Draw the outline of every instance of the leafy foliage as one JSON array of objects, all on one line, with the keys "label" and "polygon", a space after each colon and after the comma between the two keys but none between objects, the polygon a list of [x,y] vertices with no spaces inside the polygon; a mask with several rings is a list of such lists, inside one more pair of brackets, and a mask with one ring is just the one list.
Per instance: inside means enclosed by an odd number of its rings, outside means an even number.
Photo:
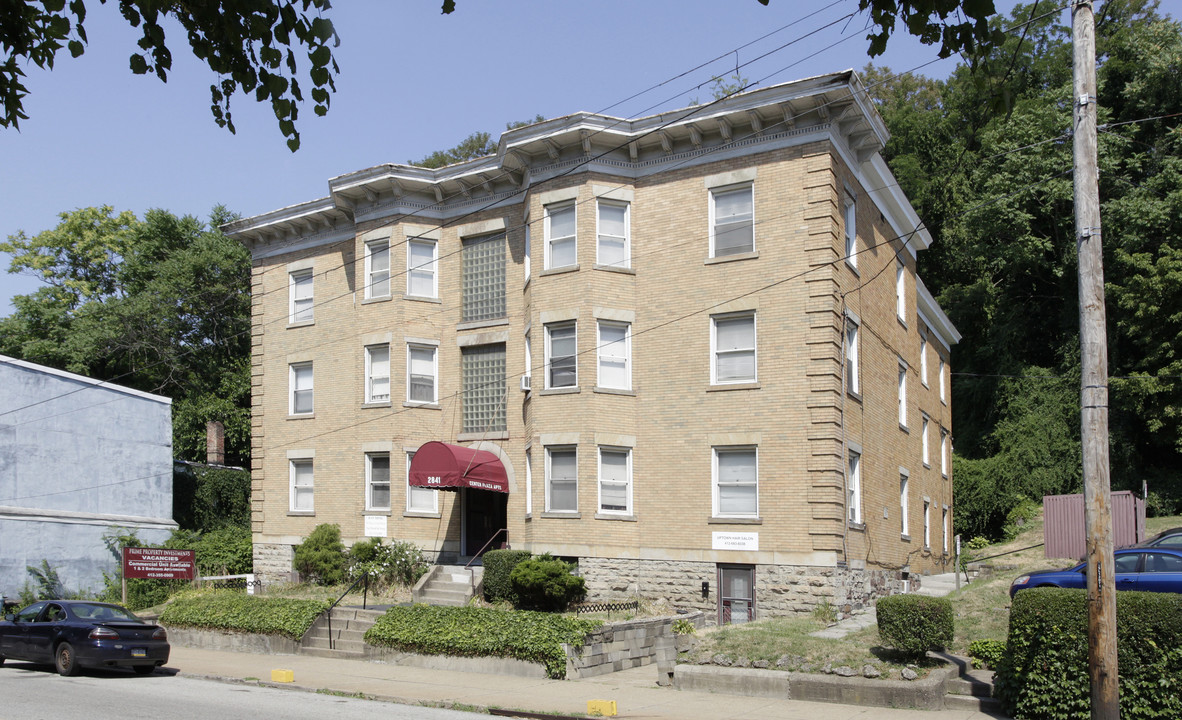
[{"label": "leafy foliage", "polygon": [[[1002,641],[985,639],[972,641],[969,646],[969,654],[974,660],[978,660],[986,666],[990,668],[997,668],[1005,654],[1006,648],[1006,644]],[[974,667],[978,666],[975,661]]]},{"label": "leafy foliage", "polygon": [[585,580],[572,574],[572,564],[552,557],[548,553],[540,556],[522,561],[513,568],[510,574],[510,580],[513,592],[518,596],[518,606],[526,609],[545,611],[563,611],[572,603],[582,599],[585,595]]},{"label": "leafy foliage", "polygon": [[[407,164],[434,169],[439,168],[465,161],[496,154],[499,145],[488,132],[478,131],[471,134],[457,145],[448,149],[435,151],[417,161],[411,160]],[[534,119],[506,123],[506,129],[510,130],[531,124],[545,121],[545,117],[539,114]]]},{"label": "leafy foliage", "polygon": [[36,583],[35,600],[60,599],[65,597],[66,590],[56,570],[50,566],[46,559],[42,559],[40,568],[33,566],[27,566],[27,571]]},{"label": "leafy foliage", "polygon": [[597,621],[536,612],[506,611],[472,607],[437,607],[418,605],[411,607],[392,607],[366,632],[365,641],[371,645],[388,647],[407,652],[476,657],[488,656],[513,658],[543,664],[550,678],[563,679],[566,671],[566,655],[562,644],[581,645],[586,635],[600,625]]},{"label": "leafy foliage", "polygon": [[346,577],[346,555],[345,548],[341,540],[340,527],[335,524],[320,524],[315,527],[310,535],[300,544],[295,546],[293,564],[295,570],[299,572],[304,580],[321,585],[334,585],[339,583]]},{"label": "leafy foliage", "polygon": [[[218,125],[234,131],[229,98],[239,90],[261,102],[270,102],[291,151],[299,148],[299,134],[295,128],[299,105],[304,99],[300,81],[302,73],[296,51],[306,52],[307,74],[316,115],[324,115],[330,107],[330,91],[335,91],[334,76],[340,71],[331,51],[340,41],[326,13],[331,9],[331,0],[226,0],[216,3],[162,3],[151,0],[119,0],[119,11],[128,24],[143,31],[129,62],[132,73],[140,75],[152,73],[165,82],[172,67],[172,53],[167,44],[162,20],[170,17],[183,27],[192,52],[219,77],[211,87],[211,110]],[[19,121],[28,118],[22,104],[29,91],[22,82],[25,63],[50,70],[63,47],[75,58],[85,53],[87,4],[84,0],[39,2],[16,0],[0,9],[0,35],[3,39],[4,56],[0,58],[0,93],[4,106],[0,127],[19,128]]]},{"label": "leafy foliage", "polygon": [[392,541],[389,545],[383,544],[381,537],[356,543],[348,552],[348,580],[355,580],[365,573],[370,573],[372,581],[376,581],[379,585],[393,585],[412,586],[429,570],[429,565],[419,547],[407,541]]},{"label": "leafy foliage", "polygon": [[879,599],[876,610],[878,631],[883,641],[903,654],[919,658],[929,650],[939,650],[952,644],[954,633],[954,619],[951,601],[947,598],[905,594],[887,596]]},{"label": "leafy foliage", "polygon": [[161,613],[160,622],[167,626],[209,629],[277,635],[299,640],[321,613],[328,609],[330,602],[326,600],[299,599],[246,595],[238,591],[189,591],[177,597]]},{"label": "leafy foliage", "polygon": [[174,471],[173,498],[174,511],[173,518],[182,528],[199,531],[213,531],[228,527],[249,528],[251,512],[250,502],[251,482],[249,470],[186,466],[178,464]]},{"label": "leafy foliage", "polygon": [[[997,668],[995,693],[1011,717],[1035,719],[1090,718],[1086,590],[1069,590],[1054,588],[1034,588],[1017,593],[1012,604],[1007,649]],[[1120,714],[1122,718],[1182,717],[1182,611],[1182,595],[1125,591],[1117,593],[1117,646],[1119,678]]]},{"label": "leafy foliage", "polygon": [[511,574],[514,568],[522,562],[530,558],[532,554],[528,550],[494,549],[486,552],[483,556],[483,589],[485,599],[490,602],[507,601],[511,603],[516,603],[518,598],[512,587]]}]

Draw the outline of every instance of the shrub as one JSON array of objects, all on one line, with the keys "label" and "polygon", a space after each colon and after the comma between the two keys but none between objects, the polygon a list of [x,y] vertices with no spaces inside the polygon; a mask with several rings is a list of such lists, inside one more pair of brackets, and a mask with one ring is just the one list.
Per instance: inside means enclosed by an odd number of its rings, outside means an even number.
[{"label": "shrub", "polygon": [[877,623],[880,636],[884,642],[904,654],[917,658],[922,657],[926,651],[942,649],[952,643],[954,632],[953,611],[951,601],[943,597],[932,597],[908,594],[881,597],[877,604]]},{"label": "shrub", "polygon": [[418,605],[410,607],[392,607],[365,633],[365,641],[371,645],[388,647],[407,652],[464,656],[485,656],[514,658],[544,664],[549,677],[559,679],[565,677],[566,655],[562,644],[581,645],[586,635],[601,624],[597,621],[537,612],[510,612],[478,607],[437,607]]},{"label": "shrub", "polygon": [[339,526],[335,524],[322,524],[315,527],[311,534],[299,545],[295,546],[293,566],[305,580],[321,585],[336,585],[344,580],[346,572],[346,553],[341,539]]},{"label": "shrub", "polygon": [[992,669],[996,669],[1005,653],[1006,649],[1006,642],[995,640],[976,640],[969,643],[969,655],[975,660],[974,667],[980,666],[976,661]]},{"label": "shrub", "polygon": [[[1088,618],[1086,589],[1034,588],[1017,593],[1011,607],[1007,649],[997,669],[995,692],[1009,715],[1016,718],[1045,719],[1090,718],[1090,693],[1088,663]],[[1182,717],[1182,596],[1176,594],[1124,591],[1117,593],[1117,645],[1121,717],[1130,720],[1143,718]]]},{"label": "shrub", "polygon": [[688,620],[684,619],[678,619],[673,621],[671,629],[675,635],[691,635],[696,634],[696,628],[694,624]]},{"label": "shrub", "polygon": [[210,629],[277,635],[297,640],[309,629],[317,617],[330,606],[330,601],[253,596],[233,591],[183,592],[160,614],[160,622],[168,626]]},{"label": "shrub", "polygon": [[512,587],[511,579],[511,573],[517,565],[531,557],[531,552],[522,550],[496,549],[485,553],[483,557],[484,574],[483,578],[484,596],[489,602],[506,601],[513,603],[518,602],[518,598]]},{"label": "shrub", "polygon": [[355,543],[348,553],[348,580],[356,580],[365,572],[370,572],[372,580],[380,586],[398,585],[409,586],[415,584],[428,568],[428,564],[420,548],[412,543],[403,541],[394,541],[389,545],[384,545],[379,537]]},{"label": "shrub", "polygon": [[518,597],[518,606],[529,610],[552,611],[564,611],[571,603],[582,599],[585,595],[585,580],[572,574],[572,565],[546,554],[520,562],[509,575],[513,591]]},{"label": "shrub", "polygon": [[1028,524],[1036,519],[1042,513],[1042,504],[1028,498],[1024,498],[1007,514],[1003,531],[1005,540],[1013,540]]}]

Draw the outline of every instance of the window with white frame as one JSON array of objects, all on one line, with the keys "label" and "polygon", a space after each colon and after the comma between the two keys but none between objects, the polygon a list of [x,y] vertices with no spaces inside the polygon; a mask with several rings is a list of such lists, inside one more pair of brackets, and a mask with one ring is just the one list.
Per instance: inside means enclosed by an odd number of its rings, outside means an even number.
[{"label": "window with white frame", "polygon": [[407,243],[407,295],[417,297],[438,298],[437,255],[438,243],[432,240],[420,238],[410,238]]},{"label": "window with white frame", "polygon": [[572,322],[545,325],[546,339],[546,388],[577,387],[577,377],[576,324]]},{"label": "window with white frame", "polygon": [[294,415],[312,414],[314,410],[313,381],[313,365],[310,361],[300,363],[292,363],[289,367],[289,375],[290,397],[289,414]]},{"label": "window with white frame", "polygon": [[366,506],[367,510],[389,510],[391,506],[390,465],[390,453],[365,453],[366,487],[367,487]]},{"label": "window with white frame", "polygon": [[532,452],[526,449],[525,456],[525,512],[528,517],[532,514]]},{"label": "window with white frame", "polygon": [[630,324],[604,321],[599,321],[598,326],[598,374],[597,383],[598,387],[631,390],[630,335]]},{"label": "window with white frame", "polygon": [[930,548],[930,500],[925,498],[923,502],[923,548]]},{"label": "window with white frame", "polygon": [[908,499],[908,493],[909,478],[906,473],[900,473],[900,502],[901,524],[901,534],[905,536],[909,534]]},{"label": "window with white frame", "polygon": [[758,516],[758,468],[757,449],[753,447],[714,447],[713,453],[714,504],[715,516],[733,516],[754,517]]},{"label": "window with white frame", "polygon": [[524,255],[523,262],[524,278],[527,282],[530,278],[531,272],[531,227],[529,222],[527,221],[524,232]]},{"label": "window with white frame", "polygon": [[313,272],[310,268],[289,273],[289,324],[313,321]]},{"label": "window with white frame", "polygon": [[948,471],[948,453],[949,435],[947,431],[941,428],[940,437],[940,464],[941,472],[944,477],[947,477]]},{"label": "window with white frame", "polygon": [[922,462],[925,467],[930,467],[929,427],[930,421],[927,415],[923,415],[921,419],[921,446]]},{"label": "window with white frame", "polygon": [[629,514],[631,510],[631,450],[624,448],[601,448],[599,454],[599,511],[605,513],[614,513]]},{"label": "window with white frame", "polygon": [[943,551],[944,554],[948,554],[949,550],[949,540],[948,507],[944,506],[942,509],[941,521],[942,527]]},{"label": "window with white frame", "polygon": [[597,203],[597,265],[624,268],[630,267],[629,224],[629,203],[619,202],[600,199]]},{"label": "window with white frame", "polygon": [[945,362],[942,356],[940,358],[938,368],[938,373],[939,397],[942,402],[946,402],[945,385]]},{"label": "window with white frame", "polygon": [[575,447],[546,447],[546,510],[550,512],[578,512],[577,451]]},{"label": "window with white frame", "polygon": [[920,334],[920,346],[919,350],[920,354],[919,371],[921,383],[924,387],[928,387],[928,364],[927,360],[928,350],[928,342],[926,332]]},{"label": "window with white frame", "polygon": [[711,190],[711,257],[720,257],[754,251],[753,218],[753,186],[749,184],[744,186]]},{"label": "window with white frame", "polygon": [[577,263],[576,216],[576,204],[572,202],[545,207],[545,232],[546,236],[545,263],[546,269],[572,266]]},{"label": "window with white frame", "polygon": [[523,376],[527,378],[532,378],[532,344],[531,333],[527,332],[524,337],[524,360],[525,364]]},{"label": "window with white frame", "polygon": [[846,383],[848,392],[855,394],[860,394],[859,370],[859,325],[854,319],[847,316],[845,332],[845,363]]},{"label": "window with white frame", "polygon": [[364,296],[368,298],[386,297],[390,296],[390,254],[389,241],[385,239],[366,242],[365,247],[365,268],[366,284]]},{"label": "window with white frame", "polygon": [[407,346],[407,402],[416,403],[433,404],[437,402],[437,350],[435,346],[410,343]]},{"label": "window with white frame", "polygon": [[907,428],[907,366],[900,361],[898,368],[898,419],[900,427]]},{"label": "window with white frame", "polygon": [[896,266],[896,307],[897,315],[899,320],[905,322],[906,318],[905,283],[905,266],[902,261],[897,261]]},{"label": "window with white frame", "polygon": [[314,512],[314,488],[313,459],[308,459],[293,459],[289,461],[290,471],[290,502],[289,509],[293,512]]},{"label": "window with white frame", "polygon": [[738,315],[715,316],[711,318],[712,326],[712,384],[755,382],[757,377],[755,317],[753,313]]},{"label": "window with white frame", "polygon": [[856,237],[856,221],[857,209],[856,202],[853,196],[847,193],[844,200],[845,242],[845,258],[847,263],[856,269],[858,256]]},{"label": "window with white frame", "polygon": [[388,344],[368,346],[365,349],[366,379],[365,396],[364,403],[382,403],[390,401],[390,353]]},{"label": "window with white frame", "polygon": [[847,515],[849,522],[858,524],[862,523],[861,508],[861,454],[851,449],[848,456],[847,494]]},{"label": "window with white frame", "polygon": [[406,457],[406,511],[412,513],[425,513],[432,514],[438,512],[438,490],[433,488],[411,486],[409,482],[409,474],[414,452],[407,452]]}]

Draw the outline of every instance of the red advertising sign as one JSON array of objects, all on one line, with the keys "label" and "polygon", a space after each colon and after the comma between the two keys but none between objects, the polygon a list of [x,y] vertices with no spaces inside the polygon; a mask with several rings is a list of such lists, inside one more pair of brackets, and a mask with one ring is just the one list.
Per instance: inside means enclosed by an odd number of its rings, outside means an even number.
[{"label": "red advertising sign", "polygon": [[195,575],[195,552],[191,550],[180,550],[134,547],[123,547],[123,578],[128,579],[193,579]]}]

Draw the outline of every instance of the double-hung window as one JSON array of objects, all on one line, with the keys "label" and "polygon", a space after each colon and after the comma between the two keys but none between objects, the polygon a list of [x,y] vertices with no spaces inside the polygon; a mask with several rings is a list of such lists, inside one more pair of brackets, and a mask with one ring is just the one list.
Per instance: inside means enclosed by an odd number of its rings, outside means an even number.
[{"label": "double-hung window", "polygon": [[313,459],[293,459],[289,461],[290,485],[290,502],[289,509],[293,512],[310,512],[314,510],[313,494],[314,488]]},{"label": "double-hung window", "polygon": [[414,452],[408,452],[406,456],[406,511],[412,513],[438,513],[438,490],[431,488],[410,486],[409,481],[409,472]]},{"label": "double-hung window", "polygon": [[898,420],[900,427],[907,428],[907,366],[900,360],[898,367]]},{"label": "double-hung window", "polygon": [[859,325],[854,319],[847,316],[845,332],[845,370],[847,391],[856,395],[860,393],[859,368]]},{"label": "double-hung window", "polygon": [[388,344],[368,346],[365,348],[366,378],[366,386],[365,403],[384,403],[390,401],[390,352]]},{"label": "double-hung window", "polygon": [[289,415],[305,415],[314,413],[313,376],[313,365],[310,361],[301,363],[292,363],[289,367],[289,378],[290,394]]},{"label": "double-hung window", "polygon": [[930,467],[930,458],[929,429],[930,421],[926,413],[921,420],[921,448],[922,462],[925,467]]},{"label": "double-hung window", "polygon": [[940,466],[942,476],[947,477],[948,473],[948,452],[949,436],[947,430],[941,429],[940,438]]},{"label": "double-hung window", "polygon": [[314,318],[313,311],[313,270],[306,269],[289,273],[289,323],[311,322]]},{"label": "double-hung window", "polygon": [[554,388],[577,387],[577,379],[576,323],[550,324],[546,325],[546,363],[547,367],[546,388]]},{"label": "double-hung window", "polygon": [[597,264],[603,266],[625,268],[630,266],[629,227],[629,203],[601,200],[597,204]]},{"label": "double-hung window", "polygon": [[848,460],[847,491],[847,515],[850,523],[862,523],[861,508],[861,455],[857,451],[850,450]]},{"label": "double-hung window", "polygon": [[631,390],[630,335],[630,325],[626,323],[599,321],[598,326],[598,387],[627,390]]},{"label": "double-hung window", "polygon": [[896,310],[899,321],[906,323],[905,277],[905,266],[901,260],[896,261]]},{"label": "double-hung window", "polygon": [[753,230],[753,186],[749,184],[745,186],[715,189],[711,191],[711,256],[716,257],[753,252],[755,248]]},{"label": "double-hung window", "polygon": [[631,486],[631,450],[616,448],[600,448],[599,457],[599,511],[605,513],[615,513],[628,514],[631,510],[632,491]]},{"label": "double-hung window", "polygon": [[365,248],[365,265],[366,285],[364,294],[366,298],[388,297],[390,293],[390,249],[388,240],[383,239],[367,242]]},{"label": "double-hung window", "polygon": [[919,372],[922,385],[928,387],[928,364],[927,360],[928,348],[928,342],[926,332],[920,334],[920,346],[919,350],[920,354]]},{"label": "double-hung window", "polygon": [[931,503],[929,499],[925,498],[923,502],[923,548],[930,548],[930,507]]},{"label": "double-hung window", "polygon": [[407,243],[407,295],[417,297],[436,298],[438,294],[437,285],[437,243],[432,240],[420,238],[410,238]]},{"label": "double-hung window", "polygon": [[381,453],[366,453],[365,458],[367,495],[366,502],[367,510],[389,510],[391,494],[390,479],[390,453]]},{"label": "double-hung window", "polygon": [[714,503],[715,516],[723,517],[727,516],[758,517],[758,472],[757,449],[753,447],[715,447],[713,453]]},{"label": "double-hung window", "polygon": [[573,447],[546,447],[546,510],[550,512],[578,512],[577,494],[577,450]]},{"label": "double-hung window", "polygon": [[577,263],[576,218],[576,206],[574,202],[545,207],[546,269],[573,266]]},{"label": "double-hung window", "polygon": [[856,224],[857,208],[855,199],[852,195],[846,194],[844,201],[845,238],[844,249],[846,262],[852,267],[856,269],[858,256],[856,237]]},{"label": "double-hung window", "polygon": [[756,335],[754,314],[712,316],[712,384],[720,384],[753,382],[757,381],[756,368]]},{"label": "double-hung window", "polygon": [[437,402],[436,384],[437,368],[437,348],[429,345],[407,344],[407,402],[412,403],[420,403],[433,404]]},{"label": "double-hung window", "polygon": [[900,478],[900,501],[901,523],[901,534],[905,536],[909,534],[908,500],[909,490],[909,477],[907,473],[901,471]]},{"label": "double-hung window", "polygon": [[949,551],[949,532],[948,515],[949,511],[946,505],[942,509],[941,521],[942,527],[943,552],[946,556]]},{"label": "double-hung window", "polygon": [[940,358],[938,368],[938,389],[941,402],[946,402],[945,381],[945,362],[942,356]]}]

